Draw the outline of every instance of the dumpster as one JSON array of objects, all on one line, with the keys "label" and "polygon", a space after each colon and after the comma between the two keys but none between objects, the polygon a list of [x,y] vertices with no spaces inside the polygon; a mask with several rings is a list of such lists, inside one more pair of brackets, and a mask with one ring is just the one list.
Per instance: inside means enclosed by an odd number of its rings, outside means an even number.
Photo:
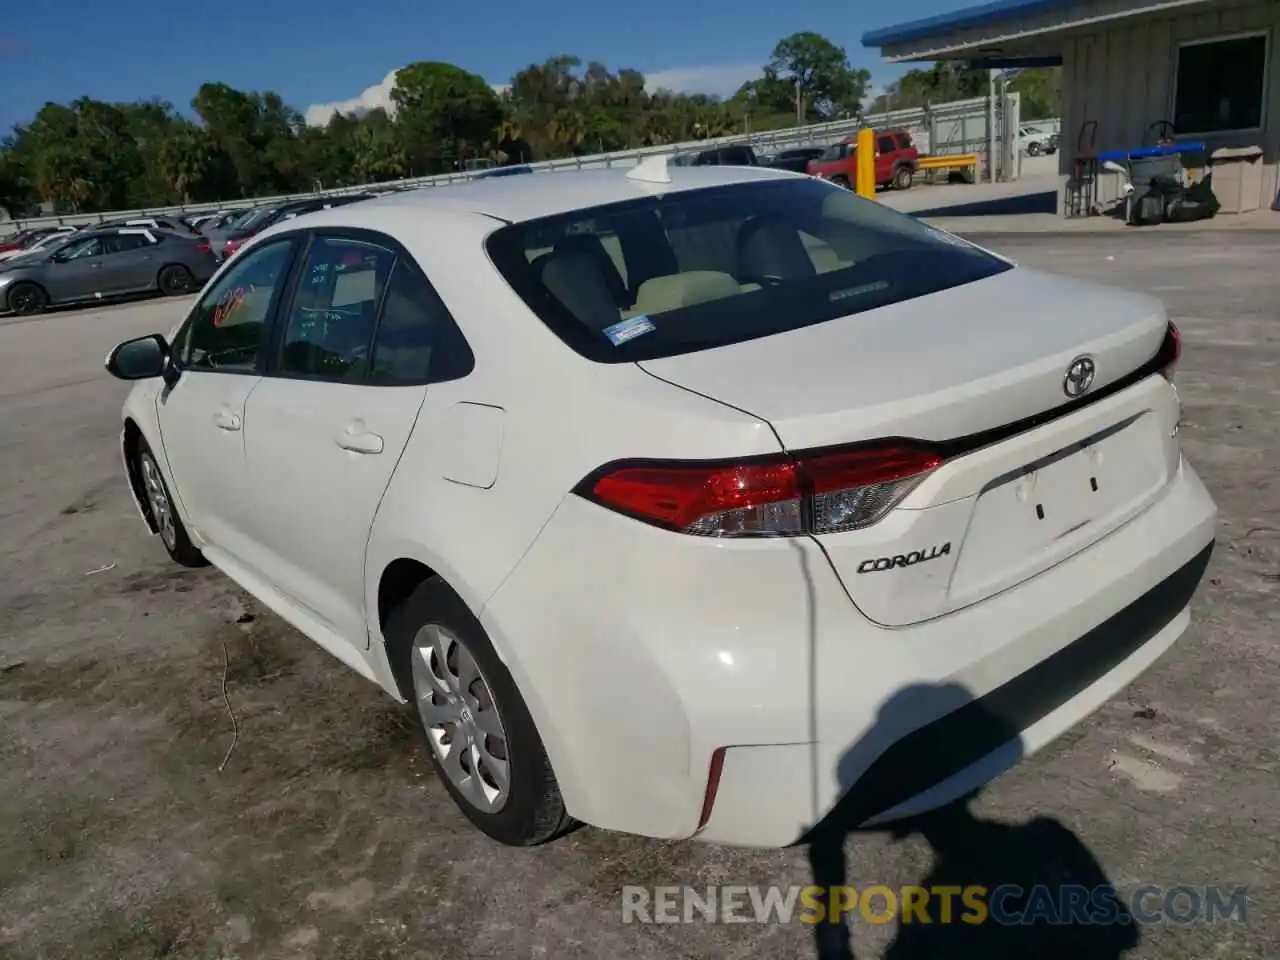
[{"label": "dumpster", "polygon": [[1237,214],[1258,211],[1262,205],[1262,149],[1256,146],[1235,148],[1223,148],[1213,151],[1210,158],[1211,169],[1213,176],[1213,191],[1221,204],[1220,212]]}]

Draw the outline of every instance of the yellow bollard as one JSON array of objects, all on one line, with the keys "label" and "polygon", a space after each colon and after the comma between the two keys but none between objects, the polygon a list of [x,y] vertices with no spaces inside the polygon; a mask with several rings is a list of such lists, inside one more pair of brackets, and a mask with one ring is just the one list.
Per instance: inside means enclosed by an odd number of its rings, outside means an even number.
[{"label": "yellow bollard", "polygon": [[871,199],[875,198],[875,133],[871,128],[862,128],[857,133],[855,187],[857,195]]}]

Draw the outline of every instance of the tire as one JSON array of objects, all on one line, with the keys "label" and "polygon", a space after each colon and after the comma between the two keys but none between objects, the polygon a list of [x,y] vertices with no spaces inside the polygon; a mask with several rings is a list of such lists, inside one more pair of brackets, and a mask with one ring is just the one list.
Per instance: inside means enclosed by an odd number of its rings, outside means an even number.
[{"label": "tire", "polygon": [[147,507],[161,540],[172,559],[182,566],[196,568],[205,566],[209,563],[199,549],[194,546],[175,508],[167,485],[151,450],[145,441],[141,441],[136,455],[138,476],[143,492]]},{"label": "tire", "polygon": [[892,183],[893,188],[897,190],[905,190],[910,188],[912,184],[914,175],[912,170],[909,166],[903,165],[895,169],[893,176]]},{"label": "tire", "polygon": [[1038,156],[1042,152],[1042,148],[1039,142],[1032,141],[1028,146],[1027,150],[1028,156]]},{"label": "tire", "polygon": [[21,316],[28,316],[40,313],[47,308],[49,301],[48,293],[39,285],[31,282],[19,282],[10,289],[6,301],[8,309],[15,314]]},{"label": "tire", "polygon": [[[491,838],[507,846],[533,846],[554,839],[574,825],[564,805],[551,765],[532,719],[512,677],[495,652],[484,629],[459,596],[439,577],[426,580],[389,616],[386,634],[392,659],[406,681],[431,761],[442,784],[467,819]],[[469,673],[465,657],[474,668],[474,678],[464,690],[458,682],[461,676]],[[500,765],[505,763],[507,783],[503,786]],[[474,744],[475,750],[460,750],[461,743]],[[477,765],[474,759],[478,750],[485,751]]]},{"label": "tire", "polygon": [[843,175],[834,175],[829,179],[832,183],[847,190],[852,188],[851,187],[849,179]]},{"label": "tire", "polygon": [[169,296],[178,296],[191,293],[195,288],[194,278],[189,270],[184,266],[177,264],[170,264],[161,269],[157,278],[157,285],[162,294]]}]

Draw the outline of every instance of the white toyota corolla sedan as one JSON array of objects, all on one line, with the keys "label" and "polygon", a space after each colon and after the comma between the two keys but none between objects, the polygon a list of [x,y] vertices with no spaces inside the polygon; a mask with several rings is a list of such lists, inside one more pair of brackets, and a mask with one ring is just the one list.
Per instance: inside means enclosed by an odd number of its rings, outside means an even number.
[{"label": "white toyota corolla sedan", "polygon": [[1216,507],[1178,447],[1179,402],[1171,380],[1180,340],[1158,300],[1030,270],[817,179],[763,168],[675,167],[658,158],[632,168],[497,179],[401,194],[314,214],[265,231],[223,267],[175,331],[120,344],[106,366],[135,385],[125,406],[121,451],[142,518],[180,564],[211,563],[348,666],[417,709],[435,767],[454,800],[475,826],[508,845],[547,841],[575,820],[649,836],[768,846],[791,844],[838,818],[853,825],[890,822],[965,795],[1078,722],[1148,667],[1189,625],[1188,605],[1213,548]]}]

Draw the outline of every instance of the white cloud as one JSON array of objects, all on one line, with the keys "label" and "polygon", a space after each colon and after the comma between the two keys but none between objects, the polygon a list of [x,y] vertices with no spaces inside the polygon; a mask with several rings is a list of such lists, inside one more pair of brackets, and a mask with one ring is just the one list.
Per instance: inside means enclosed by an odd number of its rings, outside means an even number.
[{"label": "white cloud", "polygon": [[757,63],[747,64],[733,64],[707,65],[663,70],[644,75],[646,90],[651,93],[661,88],[680,93],[700,93],[725,97],[731,96],[746,82],[760,76],[762,67]]},{"label": "white cloud", "polygon": [[[663,70],[645,75],[646,89],[651,92],[664,89],[680,93],[699,93],[729,97],[744,83],[759,76],[761,71],[760,64],[716,64]],[[326,125],[335,112],[361,114],[380,107],[393,114],[394,108],[391,99],[391,92],[395,85],[398,68],[386,74],[382,81],[365,89],[358,95],[349,99],[310,105],[304,112],[305,121],[308,125],[319,126]],[[493,88],[500,94],[509,89],[510,84],[494,84]]]},{"label": "white cloud", "polygon": [[[367,88],[354,98],[338,101],[309,105],[304,114],[305,122],[312,126],[326,125],[335,112],[363,114],[373,109],[382,108],[393,114],[394,108],[391,98],[399,68],[388,73],[381,82]],[[494,90],[500,94],[509,88],[509,84],[493,85]]]}]

